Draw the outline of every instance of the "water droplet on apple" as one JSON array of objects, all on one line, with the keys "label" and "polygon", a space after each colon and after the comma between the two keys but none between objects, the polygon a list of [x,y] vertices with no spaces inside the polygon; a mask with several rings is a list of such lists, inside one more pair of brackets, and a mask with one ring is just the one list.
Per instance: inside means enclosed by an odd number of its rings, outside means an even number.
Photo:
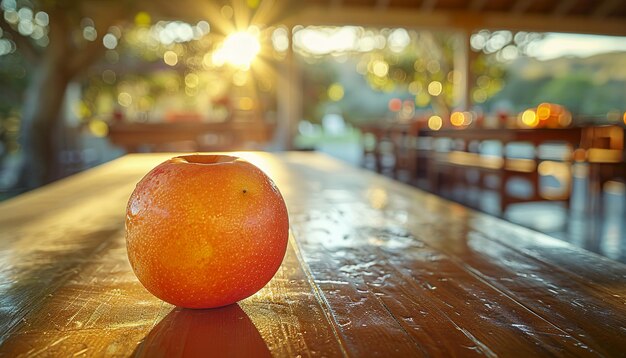
[{"label": "water droplet on apple", "polygon": [[132,216],[137,215],[140,209],[140,202],[139,204],[140,199],[138,198],[134,198],[131,203],[130,208],[130,212]]}]

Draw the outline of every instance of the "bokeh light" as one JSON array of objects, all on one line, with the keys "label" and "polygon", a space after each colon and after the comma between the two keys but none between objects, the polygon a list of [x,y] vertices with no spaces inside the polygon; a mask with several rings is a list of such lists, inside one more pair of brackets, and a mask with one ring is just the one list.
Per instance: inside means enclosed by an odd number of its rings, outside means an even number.
[{"label": "bokeh light", "polygon": [[454,126],[459,127],[464,125],[466,121],[465,116],[466,115],[462,112],[453,112],[450,117],[450,123]]},{"label": "bokeh light", "polygon": [[103,44],[107,49],[111,49],[111,50],[116,48],[118,44],[118,40],[117,40],[116,36],[110,33],[107,33],[103,38]]},{"label": "bokeh light", "polygon": [[176,53],[176,52],[169,50],[170,51],[166,51],[163,56],[163,59],[166,64],[170,66],[175,66],[178,62],[178,56]]},{"label": "bokeh light", "polygon": [[192,88],[193,88],[197,87],[199,83],[199,76],[193,73],[190,73],[186,75],[184,81],[186,86]]},{"label": "bokeh light", "polygon": [[441,82],[437,81],[432,81],[428,86],[428,93],[433,96],[439,96],[442,92],[443,87],[442,86]]},{"label": "bokeh light", "polygon": [[232,18],[233,16],[234,11],[232,7],[229,5],[224,5],[220,10],[221,15],[227,20]]},{"label": "bokeh light", "polygon": [[140,11],[142,12],[138,12],[135,16],[134,21],[137,26],[149,26],[151,23],[151,16],[146,12]]},{"label": "bokeh light", "polygon": [[103,121],[98,119],[94,119],[89,122],[88,126],[91,133],[93,135],[97,137],[106,137],[109,131],[109,129],[107,123]]},{"label": "bokeh light", "polygon": [[336,102],[340,100],[344,97],[344,89],[342,85],[338,83],[334,83],[329,86],[328,91],[328,96],[331,100]]},{"label": "bokeh light", "polygon": [[521,118],[523,125],[533,128],[536,127],[539,122],[539,121],[536,114],[534,110],[530,109],[523,112]]},{"label": "bokeh light", "polygon": [[440,116],[434,115],[430,117],[429,116],[428,123],[427,122],[429,129],[436,131],[440,130],[442,128],[443,122],[442,118]]},{"label": "bokeh light", "polygon": [[118,102],[121,106],[125,107],[129,107],[132,103],[132,96],[127,92],[122,92],[118,94]]},{"label": "bokeh light", "polygon": [[550,104],[546,103],[543,103],[538,106],[536,113],[538,122],[539,121],[544,121],[548,119],[550,117],[551,113],[551,108]]},{"label": "bokeh light", "polygon": [[372,71],[376,76],[380,77],[384,77],[388,74],[389,66],[385,61],[379,60],[377,60],[373,62],[372,67]]},{"label": "bokeh light", "polygon": [[108,70],[104,70],[102,74],[102,79],[104,83],[111,85],[115,83],[116,81],[116,74],[113,70],[107,69]]},{"label": "bokeh light", "polygon": [[402,100],[398,98],[394,98],[388,101],[388,109],[393,112],[399,112],[402,108]]},{"label": "bokeh light", "polygon": [[288,30],[283,27],[277,27],[272,33],[272,43],[275,50],[279,52],[284,52],[288,50],[289,46],[289,41]]}]

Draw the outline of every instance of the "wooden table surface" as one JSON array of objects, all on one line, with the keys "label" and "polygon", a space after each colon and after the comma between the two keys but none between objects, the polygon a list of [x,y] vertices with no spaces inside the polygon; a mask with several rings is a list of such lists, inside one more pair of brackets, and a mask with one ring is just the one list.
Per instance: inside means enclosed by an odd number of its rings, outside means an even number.
[{"label": "wooden table surface", "polygon": [[626,352],[626,267],[554,239],[449,202],[413,188],[315,153],[262,154],[240,153],[272,176],[285,197],[289,209],[292,235],[284,262],[274,279],[258,293],[236,305],[214,310],[185,310],[172,307],[149,294],[136,279],[127,260],[124,236],[125,204],[135,184],[147,171],[171,155],[130,155],[0,204],[0,356],[252,356],[399,356],[623,356]]}]

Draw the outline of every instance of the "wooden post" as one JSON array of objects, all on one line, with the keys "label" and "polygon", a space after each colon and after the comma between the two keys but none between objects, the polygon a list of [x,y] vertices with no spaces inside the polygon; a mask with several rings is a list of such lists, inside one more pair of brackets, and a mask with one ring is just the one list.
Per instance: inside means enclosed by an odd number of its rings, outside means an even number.
[{"label": "wooden post", "polygon": [[460,77],[454,88],[454,98],[455,106],[461,110],[469,110],[472,102],[471,99],[472,75],[470,66],[473,57],[474,57],[470,47],[470,41],[471,31],[468,29],[463,29],[458,32],[458,44],[454,54],[454,68]]},{"label": "wooden post", "polygon": [[302,116],[302,74],[293,50],[293,44],[288,48],[286,56],[279,65],[279,72],[277,90],[278,111],[277,125],[274,142],[275,146],[275,150],[289,150],[293,149],[293,143],[297,130],[297,126]]}]

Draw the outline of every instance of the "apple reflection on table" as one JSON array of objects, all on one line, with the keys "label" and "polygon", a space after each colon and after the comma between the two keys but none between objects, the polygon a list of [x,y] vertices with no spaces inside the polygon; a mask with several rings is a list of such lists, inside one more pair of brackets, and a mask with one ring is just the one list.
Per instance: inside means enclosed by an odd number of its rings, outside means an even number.
[{"label": "apple reflection on table", "polygon": [[226,357],[271,357],[270,351],[253,322],[237,303],[220,308],[203,310],[175,308],[160,322],[156,325],[136,349],[133,356],[138,357],[199,357],[203,356]]}]

